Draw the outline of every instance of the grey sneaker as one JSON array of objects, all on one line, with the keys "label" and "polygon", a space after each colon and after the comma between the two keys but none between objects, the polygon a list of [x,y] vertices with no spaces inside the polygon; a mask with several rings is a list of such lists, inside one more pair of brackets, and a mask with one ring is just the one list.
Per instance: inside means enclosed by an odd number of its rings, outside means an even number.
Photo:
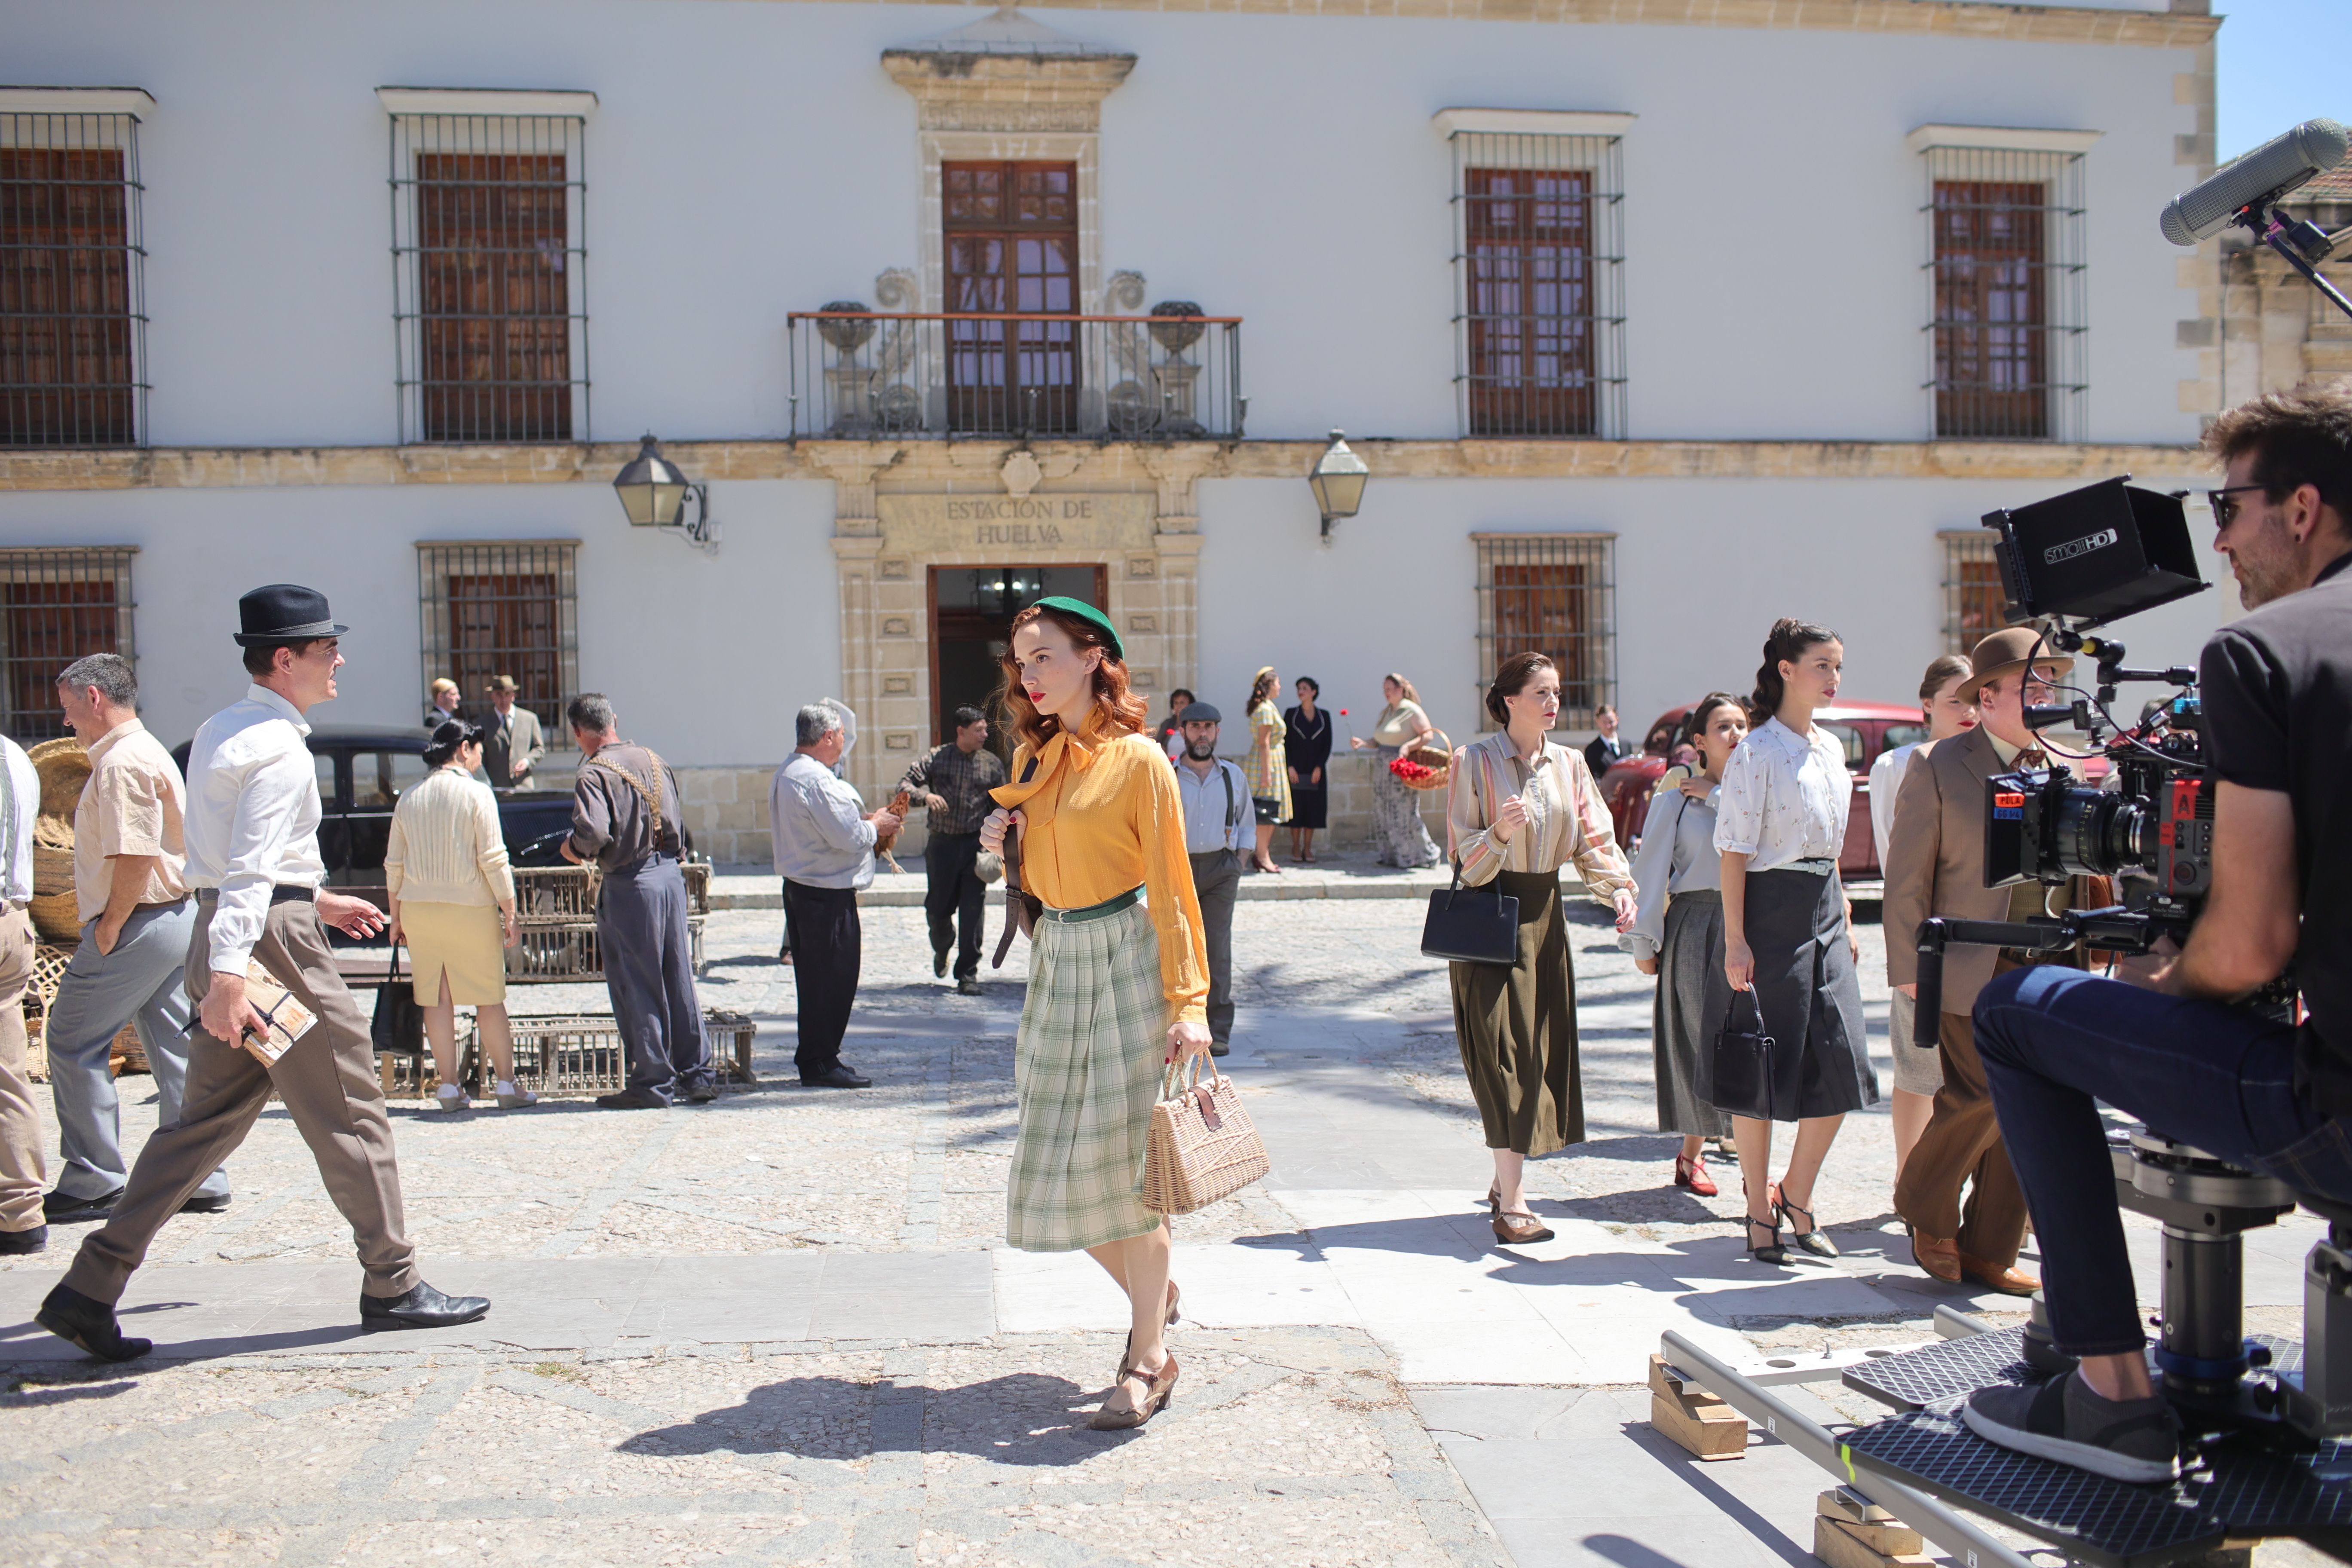
[{"label": "grey sneaker", "polygon": [[1970,1395],[1961,1413],[1974,1433],[1996,1445],[2125,1482],[2166,1483],[2179,1478],[2179,1424],[2174,1411],[2161,1394],[2140,1400],[2111,1401],[2092,1391],[2078,1373],[2035,1385],[1986,1388]]}]

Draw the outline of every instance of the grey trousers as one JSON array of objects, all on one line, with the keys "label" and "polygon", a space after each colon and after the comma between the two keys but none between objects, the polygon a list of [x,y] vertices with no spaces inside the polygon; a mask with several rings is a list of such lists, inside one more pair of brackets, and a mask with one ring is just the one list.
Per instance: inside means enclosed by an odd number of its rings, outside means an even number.
[{"label": "grey trousers", "polygon": [[1218,1043],[1229,1043],[1234,1015],[1232,982],[1232,924],[1241,876],[1239,858],[1231,851],[1221,849],[1189,857],[1202,918],[1211,982],[1206,1011],[1211,1036]]},{"label": "grey trousers", "polygon": [[[122,1190],[130,1168],[121,1146],[118,1088],[109,1066],[111,1042],[126,1023],[134,1024],[152,1075],[159,1103],[158,1127],[179,1121],[190,1049],[186,1027],[194,1013],[184,988],[184,966],[196,917],[193,900],[174,907],[137,909],[130,915],[110,954],[98,952],[95,920],[87,923],[48,1014],[45,1036],[55,1108],[60,1129],[62,1160],[55,1187],[65,1195],[86,1199],[104,1197]],[[212,1172],[196,1190],[201,1197],[226,1196],[231,1192],[225,1165]]]},{"label": "grey trousers", "polygon": [[[272,904],[252,956],[317,1016],[313,1027],[268,1069],[250,1053],[198,1029],[189,1037],[188,1070],[181,1119],[152,1134],[130,1172],[124,1193],[105,1225],[85,1238],[62,1283],[100,1302],[116,1303],[158,1232],[249,1132],[274,1086],[312,1154],[327,1194],[352,1226],[367,1296],[405,1295],[418,1281],[414,1247],[406,1237],[400,1179],[368,1024],[341,977],[314,903],[289,901]],[[186,957],[191,991],[211,984],[206,937],[214,905],[201,899]]]},{"label": "grey trousers", "polygon": [[597,907],[598,942],[614,1014],[626,1050],[629,1089],[645,1090],[667,1100],[678,1092],[709,1083],[713,1072],[692,971],[687,889],[677,859],[656,854],[634,867],[604,874]]}]

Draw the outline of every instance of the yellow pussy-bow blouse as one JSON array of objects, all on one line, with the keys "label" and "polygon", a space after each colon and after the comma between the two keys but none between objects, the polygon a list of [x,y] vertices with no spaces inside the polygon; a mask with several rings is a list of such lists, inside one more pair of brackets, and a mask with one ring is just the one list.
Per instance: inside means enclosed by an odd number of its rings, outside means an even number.
[{"label": "yellow pussy-bow blouse", "polygon": [[1055,910],[1080,909],[1106,901],[1141,885],[1158,937],[1163,988],[1174,1022],[1204,1022],[1208,984],[1203,930],[1185,845],[1178,787],[1167,754],[1145,734],[1108,732],[1097,710],[1080,737],[1056,732],[1034,753],[1025,742],[1014,750],[1011,783],[990,792],[1000,805],[1023,810],[1027,823],[1020,847],[1023,887]]}]

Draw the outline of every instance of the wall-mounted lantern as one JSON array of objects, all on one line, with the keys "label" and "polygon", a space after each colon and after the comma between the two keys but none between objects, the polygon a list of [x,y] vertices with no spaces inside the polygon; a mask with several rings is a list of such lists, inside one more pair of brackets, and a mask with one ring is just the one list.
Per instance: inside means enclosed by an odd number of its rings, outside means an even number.
[{"label": "wall-mounted lantern", "polygon": [[1330,432],[1330,443],[1309,471],[1308,481],[1321,513],[1321,538],[1328,543],[1334,521],[1354,516],[1358,512],[1369,477],[1369,467],[1345,443],[1342,431],[1336,428]]},{"label": "wall-mounted lantern", "polygon": [[[719,530],[710,516],[707,483],[693,483],[661,454],[656,438],[650,432],[644,437],[639,455],[622,468],[613,484],[632,526],[674,530],[697,548],[713,555],[718,552]],[[693,501],[693,521],[685,521],[688,499]]]}]

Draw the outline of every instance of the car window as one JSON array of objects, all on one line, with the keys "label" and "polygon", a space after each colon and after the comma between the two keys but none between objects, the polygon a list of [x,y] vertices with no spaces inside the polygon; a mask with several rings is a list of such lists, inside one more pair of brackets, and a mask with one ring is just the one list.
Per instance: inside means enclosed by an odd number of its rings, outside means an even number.
[{"label": "car window", "polygon": [[356,810],[390,810],[401,794],[425,777],[430,771],[419,753],[413,752],[370,752],[352,754],[353,805]]},{"label": "car window", "polygon": [[313,753],[317,785],[323,808],[331,809],[337,805],[337,788],[335,775],[335,759],[331,752]]},{"label": "car window", "polygon": [[1929,729],[1923,723],[1896,723],[1887,727],[1883,737],[1881,748],[1882,753],[1907,745],[1926,743],[1930,737]]},{"label": "car window", "polygon": [[1839,741],[1844,751],[1846,764],[1850,771],[1861,769],[1864,761],[1865,742],[1863,732],[1859,728],[1850,724],[1817,721],[1821,726]]}]

